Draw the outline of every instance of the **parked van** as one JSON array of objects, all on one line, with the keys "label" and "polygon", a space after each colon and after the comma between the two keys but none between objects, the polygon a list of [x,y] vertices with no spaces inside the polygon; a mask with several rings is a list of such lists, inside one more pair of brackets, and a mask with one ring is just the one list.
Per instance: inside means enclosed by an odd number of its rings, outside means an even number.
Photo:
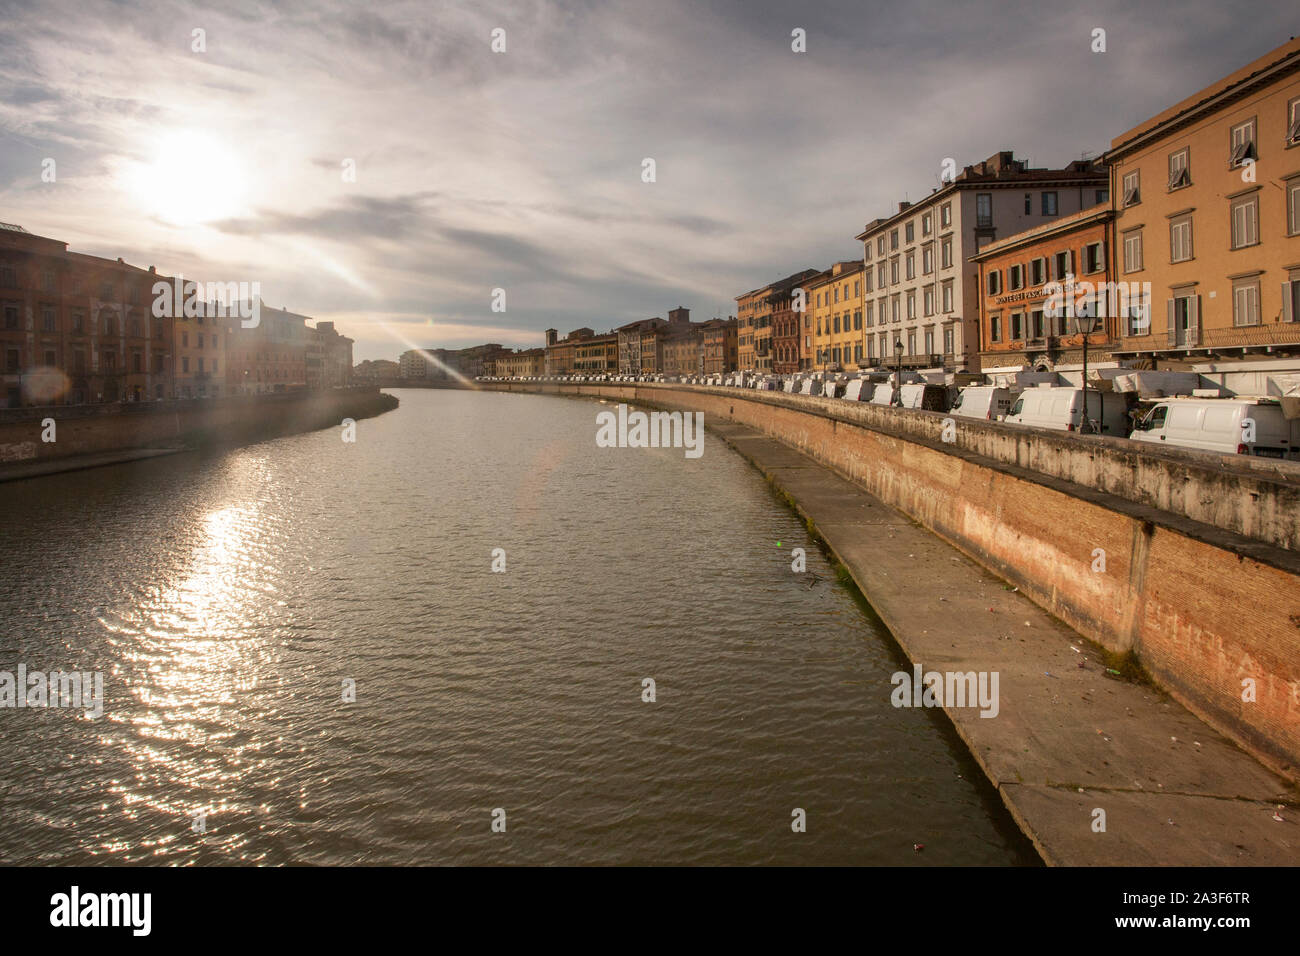
[{"label": "parked van", "polygon": [[914,383],[900,386],[900,398],[902,407],[945,412],[949,410],[949,390],[947,386],[936,384]]},{"label": "parked van", "polygon": [[849,401],[869,401],[875,384],[867,380],[859,379],[855,379],[848,382],[842,398]]},{"label": "parked van", "polygon": [[1129,437],[1133,440],[1227,454],[1240,454],[1300,460],[1300,421],[1285,419],[1280,401],[1274,398],[1239,398],[1219,399],[1175,398],[1159,401],[1137,424]]},{"label": "parked van", "polygon": [[[1004,419],[1006,423],[1020,424],[1058,430],[1079,432],[1089,430],[1084,427],[1084,389],[1061,387],[1038,387],[1025,390],[1016,398]],[[1087,389],[1088,418],[1097,433],[1124,437],[1128,430],[1127,401],[1124,395]]]},{"label": "parked van", "polygon": [[960,390],[950,410],[954,415],[989,420],[1002,420],[1011,407],[1015,397],[1018,393],[1004,387],[982,385],[966,386]]},{"label": "parked van", "polygon": [[893,404],[894,398],[894,390],[892,385],[884,383],[879,383],[875,385],[870,401],[874,404],[885,405]]}]

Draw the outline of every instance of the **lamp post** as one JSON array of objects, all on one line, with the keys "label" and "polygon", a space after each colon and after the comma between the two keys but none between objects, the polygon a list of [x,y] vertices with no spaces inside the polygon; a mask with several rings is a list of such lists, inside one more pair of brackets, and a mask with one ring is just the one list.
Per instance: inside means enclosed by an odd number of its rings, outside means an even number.
[{"label": "lamp post", "polygon": [[1091,433],[1095,431],[1092,421],[1089,416],[1088,393],[1089,388],[1087,375],[1088,365],[1088,340],[1091,333],[1095,331],[1097,317],[1092,314],[1093,310],[1091,303],[1085,304],[1080,314],[1076,314],[1076,327],[1083,337],[1083,359],[1082,382],[1084,404],[1082,429],[1084,433]]},{"label": "lamp post", "polygon": [[896,362],[897,366],[895,389],[893,399],[893,404],[901,407],[901,363],[904,347],[901,338],[895,341]]}]

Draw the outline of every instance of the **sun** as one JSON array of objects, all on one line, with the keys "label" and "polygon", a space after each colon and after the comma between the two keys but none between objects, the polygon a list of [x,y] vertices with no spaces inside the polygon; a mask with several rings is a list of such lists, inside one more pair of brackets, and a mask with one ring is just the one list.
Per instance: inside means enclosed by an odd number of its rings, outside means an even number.
[{"label": "sun", "polygon": [[189,130],[166,134],[158,141],[152,161],[141,165],[133,178],[133,191],[159,219],[177,225],[193,225],[235,216],[242,210],[247,185],[242,159],[235,149],[222,140],[205,132]]}]

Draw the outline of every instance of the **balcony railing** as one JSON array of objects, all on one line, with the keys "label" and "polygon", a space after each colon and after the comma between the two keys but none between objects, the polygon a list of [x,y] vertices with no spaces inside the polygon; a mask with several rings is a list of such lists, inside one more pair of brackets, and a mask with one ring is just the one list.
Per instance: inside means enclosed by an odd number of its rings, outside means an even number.
[{"label": "balcony railing", "polygon": [[1200,333],[1198,347],[1202,348],[1229,347],[1258,347],[1279,344],[1291,344],[1300,343],[1300,322],[1264,324],[1263,325],[1208,329],[1202,329]]}]

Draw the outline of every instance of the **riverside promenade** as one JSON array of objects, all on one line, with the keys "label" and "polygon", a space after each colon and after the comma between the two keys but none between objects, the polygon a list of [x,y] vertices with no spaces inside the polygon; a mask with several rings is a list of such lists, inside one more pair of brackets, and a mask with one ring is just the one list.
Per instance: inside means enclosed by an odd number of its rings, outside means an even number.
[{"label": "riverside promenade", "polygon": [[[709,428],[757,467],[809,522],[850,575],[913,663],[928,671],[999,671],[1001,708],[995,718],[981,718],[979,708],[943,708],[1016,820],[1048,864],[1076,866],[1205,865],[1294,865],[1300,858],[1300,809],[1290,785],[1154,686],[1109,675],[1101,650],[929,531],[804,454],[741,424],[710,420]],[[1105,832],[1097,831],[1098,810],[1104,811]],[[889,694],[893,687],[884,680],[875,692]]]}]

